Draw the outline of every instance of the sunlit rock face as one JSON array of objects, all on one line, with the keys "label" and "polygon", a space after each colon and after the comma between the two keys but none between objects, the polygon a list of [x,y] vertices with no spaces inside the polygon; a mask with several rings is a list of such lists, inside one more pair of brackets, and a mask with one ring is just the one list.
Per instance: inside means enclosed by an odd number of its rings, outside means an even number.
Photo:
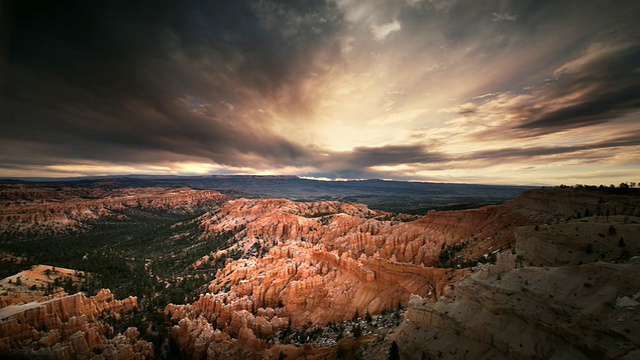
[{"label": "sunlit rock face", "polygon": [[534,223],[526,216],[502,206],[495,206],[463,211],[439,212],[432,211],[414,221],[405,222],[417,218],[406,215],[399,215],[370,210],[363,205],[334,202],[299,203],[286,200],[255,200],[239,199],[224,203],[219,211],[205,214],[199,219],[203,231],[202,240],[225,233],[232,233],[234,238],[232,250],[245,252],[253,248],[264,249],[289,241],[300,241],[324,248],[341,256],[346,253],[352,258],[356,259],[363,255],[370,257],[417,265],[433,266],[438,260],[442,247],[460,245],[460,258],[475,259],[488,253],[499,251],[512,245],[514,241],[513,228]]},{"label": "sunlit rock face", "polygon": [[[176,325],[172,332],[179,347],[188,354],[196,356],[207,353],[215,354],[237,348],[246,339],[259,353],[271,344],[267,341],[278,329],[340,322],[367,311],[374,314],[407,302],[413,293],[435,301],[449,285],[456,282],[467,273],[468,269],[438,268],[443,249],[457,248],[451,257],[459,263],[477,260],[511,246],[514,241],[513,228],[534,223],[524,215],[501,206],[492,206],[474,210],[447,212],[431,212],[426,216],[407,222],[410,218],[372,210],[360,205],[333,202],[299,203],[286,200],[252,200],[240,199],[224,203],[218,211],[207,213],[198,219],[203,230],[202,241],[224,234],[232,234],[229,249],[204,256],[195,266],[204,269],[221,259],[227,259],[227,264],[207,287],[208,293],[190,305],[168,305],[164,312]],[[234,254],[254,254],[234,262],[227,258]]]},{"label": "sunlit rock face", "polygon": [[[332,345],[304,345],[279,344],[279,336],[284,330],[320,326],[352,319],[355,313],[374,315],[399,304],[410,305],[403,325],[392,334],[404,358],[436,358],[442,353],[457,358],[613,357],[634,354],[638,330],[632,326],[619,329],[609,318],[636,321],[625,312],[640,303],[640,290],[633,281],[623,287],[625,274],[639,274],[635,261],[629,258],[640,250],[638,198],[569,189],[548,189],[531,192],[504,204],[463,211],[431,212],[419,217],[372,210],[363,205],[334,202],[297,202],[281,199],[230,199],[216,192],[185,189],[127,189],[113,190],[73,189],[57,193],[32,189],[23,193],[3,193],[3,226],[16,232],[81,230],[86,222],[96,216],[126,216],[128,209],[197,212],[185,221],[193,232],[192,245],[223,244],[204,248],[225,249],[196,255],[186,265],[190,272],[207,275],[201,287],[203,295],[186,305],[167,305],[164,312],[177,347],[189,358],[223,358],[227,359],[278,358],[280,350],[294,357],[323,358],[337,355],[335,336]],[[5,350],[23,348],[31,353],[64,358],[65,354],[78,352],[114,358],[144,357],[151,353],[151,346],[139,340],[135,328],[113,338],[109,327],[85,314],[65,315],[58,310],[60,320],[51,319],[23,329],[26,320],[12,322],[10,331],[23,340],[1,339]],[[368,346],[370,358],[387,358],[390,340]],[[532,343],[516,342],[523,339],[508,333],[525,334],[529,331]],[[26,227],[33,215],[44,216],[40,222]],[[478,265],[497,256],[496,265]],[[586,341],[576,336],[584,326]],[[449,346],[464,342],[461,352]],[[87,310],[82,300],[78,307]],[[605,340],[598,333],[608,334]]]},{"label": "sunlit rock face", "polygon": [[116,215],[127,209],[149,209],[167,211],[181,211],[190,212],[198,208],[219,203],[229,198],[215,191],[207,190],[148,188],[98,189],[68,188],[56,190],[13,187],[0,189],[0,231],[10,234],[39,233],[54,233],[77,230],[82,227],[85,222],[103,217]]},{"label": "sunlit rock face", "polygon": [[34,265],[29,269],[17,273],[4,279],[0,279],[0,310],[5,307],[12,305],[16,305],[38,301],[46,295],[54,293],[63,290],[57,284],[67,283],[73,286],[82,286],[86,281],[86,273],[76,270],[39,264],[41,265]]},{"label": "sunlit rock face", "polygon": [[101,290],[96,296],[87,298],[83,293],[72,295],[61,294],[51,298],[45,298],[41,301],[18,305],[11,305],[0,310],[0,354],[15,354],[52,359],[94,358],[99,359],[152,359],[154,354],[152,344],[139,339],[139,331],[134,328],[129,328],[122,334],[113,335],[114,329],[103,321],[110,317],[117,320],[133,311],[137,306],[137,298],[131,297],[121,300],[115,300],[113,294],[108,290]]}]

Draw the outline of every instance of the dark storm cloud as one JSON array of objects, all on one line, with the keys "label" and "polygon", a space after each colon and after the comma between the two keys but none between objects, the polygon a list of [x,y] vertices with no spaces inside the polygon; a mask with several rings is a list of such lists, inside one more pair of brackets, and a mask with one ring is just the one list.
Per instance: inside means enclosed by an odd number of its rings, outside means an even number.
[{"label": "dark storm cloud", "polygon": [[347,174],[363,176],[362,175],[372,172],[371,167],[382,166],[391,166],[401,164],[413,164],[436,163],[443,162],[449,160],[448,156],[442,153],[435,151],[429,151],[426,146],[422,145],[410,144],[412,145],[391,145],[376,147],[358,147],[346,152],[337,152],[329,154],[325,158],[318,157],[318,168],[322,169],[331,173],[343,176]]},{"label": "dark storm cloud", "polygon": [[277,164],[297,164],[310,155],[308,150],[269,129],[268,107],[283,107],[291,114],[309,111],[305,92],[299,89],[307,78],[321,75],[339,61],[339,52],[331,36],[339,21],[333,9],[317,2],[298,2],[286,6],[276,2],[218,1],[182,3],[170,2],[85,2],[36,4],[24,1],[10,4],[9,15],[13,21],[9,37],[7,63],[2,72],[0,114],[5,124],[1,137],[12,140],[14,145],[21,148],[19,158],[31,157],[39,163],[48,158],[100,160],[118,162],[148,162],[201,158],[227,165],[240,166],[262,161]]},{"label": "dark storm cloud", "polygon": [[567,158],[580,158],[580,154],[590,151],[632,147],[640,146],[640,130],[629,134],[619,135],[603,141],[599,141],[570,146],[537,146],[525,148],[513,147],[506,147],[498,149],[474,151],[464,155],[456,156],[432,150],[423,145],[386,146],[378,147],[360,147],[348,152],[329,154],[324,162],[320,162],[318,168],[325,171],[314,174],[314,176],[363,178],[372,177],[383,177],[385,172],[374,168],[380,166],[391,166],[403,164],[429,165],[429,169],[441,169],[462,167],[471,168],[478,166],[485,166],[489,163],[498,164],[507,163],[514,160],[535,161],[553,156],[570,156]]},{"label": "dark storm cloud", "polygon": [[593,59],[585,59],[584,63],[575,65],[576,69],[561,69],[557,79],[547,85],[547,89],[541,90],[544,98],[539,100],[550,102],[555,99],[576,94],[577,98],[558,109],[537,111],[533,109],[531,105],[513,109],[526,119],[518,128],[525,129],[546,129],[552,131],[608,121],[640,108],[640,44],[632,44],[608,51],[603,50],[604,54],[597,56]]},{"label": "dark storm cloud", "polygon": [[487,150],[474,152],[467,156],[460,158],[462,160],[472,160],[491,159],[499,163],[515,158],[532,159],[540,157],[578,153],[590,150],[601,150],[613,148],[622,148],[627,147],[640,146],[640,131],[625,136],[621,136],[603,141],[572,146],[539,146],[527,148],[515,148],[507,147],[495,150]]},{"label": "dark storm cloud", "polygon": [[388,145],[379,147],[358,147],[349,152],[346,156],[347,160],[351,167],[358,168],[374,166],[419,163],[427,163],[443,161],[446,157],[442,154],[428,151],[424,145]]}]

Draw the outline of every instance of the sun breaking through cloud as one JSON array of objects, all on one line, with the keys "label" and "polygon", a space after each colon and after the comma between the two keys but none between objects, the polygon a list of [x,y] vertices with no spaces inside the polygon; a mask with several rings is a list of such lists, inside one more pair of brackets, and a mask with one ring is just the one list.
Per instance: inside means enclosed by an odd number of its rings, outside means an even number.
[{"label": "sun breaking through cloud", "polygon": [[242,0],[189,3],[54,3],[7,2],[3,9],[0,67],[0,175],[13,177],[118,174],[283,174],[325,178],[373,178],[519,184],[616,183],[634,180],[640,173],[640,29],[636,17],[640,10],[638,1],[622,1],[613,6],[603,2],[473,1],[433,0],[377,1],[340,0],[283,2]]}]

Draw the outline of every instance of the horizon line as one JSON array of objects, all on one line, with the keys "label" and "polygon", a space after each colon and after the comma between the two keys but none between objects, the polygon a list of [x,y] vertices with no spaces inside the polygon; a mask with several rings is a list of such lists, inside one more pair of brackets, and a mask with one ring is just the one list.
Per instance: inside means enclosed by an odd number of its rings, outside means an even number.
[{"label": "horizon line", "polygon": [[469,185],[502,186],[536,187],[555,186],[560,185],[540,184],[521,184],[487,183],[452,182],[437,180],[405,179],[379,178],[339,178],[319,177],[300,175],[296,175],[254,174],[139,174],[134,173],[130,174],[111,174],[95,175],[36,177],[0,177],[0,183],[7,181],[42,182],[53,182],[58,181],[67,182],[86,180],[104,179],[141,178],[191,178],[222,177],[245,177],[268,178],[294,178],[302,180],[325,182],[354,182],[373,181],[394,182],[411,183],[434,184]]}]

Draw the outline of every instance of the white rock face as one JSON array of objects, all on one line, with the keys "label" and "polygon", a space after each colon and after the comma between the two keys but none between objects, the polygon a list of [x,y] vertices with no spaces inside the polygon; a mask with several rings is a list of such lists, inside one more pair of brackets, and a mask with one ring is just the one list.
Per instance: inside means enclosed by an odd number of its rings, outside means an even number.
[{"label": "white rock face", "polygon": [[616,307],[634,307],[638,305],[640,305],[640,302],[636,301],[640,298],[640,292],[639,292],[632,296],[626,296],[620,297],[616,299]]}]

